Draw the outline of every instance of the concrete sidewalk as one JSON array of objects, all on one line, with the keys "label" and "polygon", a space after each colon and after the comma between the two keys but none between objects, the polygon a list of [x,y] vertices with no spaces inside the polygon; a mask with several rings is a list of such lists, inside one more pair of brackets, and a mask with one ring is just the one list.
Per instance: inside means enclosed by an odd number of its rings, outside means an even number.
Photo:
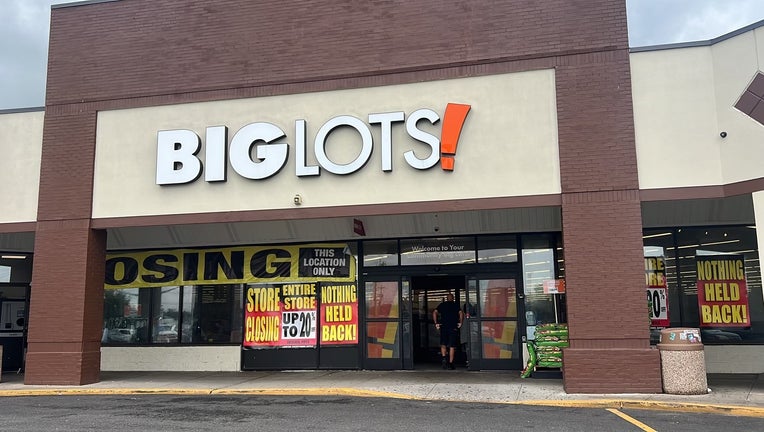
[{"label": "concrete sidewalk", "polygon": [[23,374],[4,372],[0,384],[0,396],[68,395],[159,394],[196,394],[307,395],[340,395],[364,397],[387,397],[415,399],[581,407],[596,407],[635,408],[706,412],[764,417],[764,374],[708,375],[710,393],[701,395],[637,394],[566,394],[561,379],[520,378],[518,371],[484,371],[478,372],[434,370],[414,371],[343,371],[322,370],[314,371],[204,372],[101,372],[101,382],[82,386],[36,385],[23,385]]}]

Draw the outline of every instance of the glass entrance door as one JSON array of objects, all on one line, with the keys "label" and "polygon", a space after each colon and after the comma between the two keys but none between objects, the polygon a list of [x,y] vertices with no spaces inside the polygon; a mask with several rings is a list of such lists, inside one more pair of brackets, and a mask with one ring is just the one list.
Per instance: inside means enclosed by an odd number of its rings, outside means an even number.
[{"label": "glass entrance door", "polygon": [[365,351],[364,367],[370,369],[394,370],[399,369],[413,369],[413,363],[411,349],[411,314],[410,283],[406,278],[389,277],[367,277],[365,281]]},{"label": "glass entrance door", "polygon": [[468,280],[467,296],[465,305],[470,313],[470,318],[466,320],[469,330],[469,341],[467,349],[470,370],[491,369],[502,369],[517,370],[522,369],[521,333],[518,318],[518,299],[517,278],[513,275],[502,275],[497,277],[475,277]]},{"label": "glass entrance door", "polygon": [[[440,368],[441,364],[440,332],[436,328],[433,313],[446,298],[447,294],[453,294],[460,308],[463,304],[465,281],[464,275],[440,275],[436,276],[429,275],[425,276],[412,276],[412,321],[413,355],[416,368],[436,367]],[[461,345],[456,347],[455,362],[461,366],[466,362]]]},{"label": "glass entrance door", "polygon": [[486,275],[466,276],[461,275],[443,276],[425,276],[369,275],[364,279],[365,325],[364,368],[383,370],[410,369],[439,365],[439,335],[432,320],[432,312],[448,292],[453,293],[462,311],[470,317],[465,320],[460,336],[461,346],[457,351],[457,365],[467,364],[468,370],[521,370],[523,365],[521,319],[524,313],[519,293],[518,280],[514,272]]}]

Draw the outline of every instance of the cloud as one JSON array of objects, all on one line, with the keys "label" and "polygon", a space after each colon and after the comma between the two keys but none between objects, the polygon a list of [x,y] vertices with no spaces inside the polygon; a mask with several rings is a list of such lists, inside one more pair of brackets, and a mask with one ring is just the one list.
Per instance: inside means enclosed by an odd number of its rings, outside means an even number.
[{"label": "cloud", "polygon": [[[2,20],[0,27],[0,109],[11,109],[44,105],[50,11],[50,5],[72,2],[76,0],[0,0],[0,16]],[[711,39],[764,19],[764,0],[627,0],[628,25],[630,45],[634,47],[694,41]]]},{"label": "cloud", "polygon": [[44,101],[50,7],[54,0],[3,0],[2,10],[3,24],[0,28],[0,84],[0,109],[17,108],[43,105]]},{"label": "cloud", "polygon": [[630,46],[634,47],[705,40],[712,39],[764,19],[764,1],[758,0],[627,0],[627,9]]}]

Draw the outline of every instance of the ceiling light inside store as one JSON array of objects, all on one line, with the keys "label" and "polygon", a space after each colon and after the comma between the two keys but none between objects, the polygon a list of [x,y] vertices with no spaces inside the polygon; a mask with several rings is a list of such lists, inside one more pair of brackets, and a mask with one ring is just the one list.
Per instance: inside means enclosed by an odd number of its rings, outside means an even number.
[{"label": "ceiling light inside store", "polygon": [[689,248],[696,247],[700,246],[700,244],[691,244],[693,245],[678,246],[677,249]]},{"label": "ceiling light inside store", "polygon": [[26,256],[18,255],[2,255],[1,258],[6,259],[26,259]]},{"label": "ceiling light inside store", "polygon": [[671,235],[671,233],[670,232],[667,232],[663,233],[655,234],[644,236],[643,235],[643,239],[645,239],[659,237]]},{"label": "ceiling light inside store", "polygon": [[702,242],[701,246],[718,245],[723,244],[735,243],[741,241],[738,239],[736,240],[732,240],[715,242],[703,243]]}]

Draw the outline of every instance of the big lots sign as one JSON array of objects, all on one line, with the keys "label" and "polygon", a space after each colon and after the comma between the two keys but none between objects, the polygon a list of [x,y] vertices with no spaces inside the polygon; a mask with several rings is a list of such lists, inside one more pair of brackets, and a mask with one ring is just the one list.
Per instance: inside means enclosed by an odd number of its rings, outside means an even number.
[{"label": "big lots sign", "polygon": [[[307,165],[307,125],[305,120],[295,120],[293,141],[295,157],[296,175],[300,177],[320,175],[322,169],[334,174],[343,175],[354,173],[364,167],[370,158],[374,145],[370,127],[380,127],[382,171],[392,171],[392,131],[396,123],[405,123],[406,134],[411,138],[427,145],[431,150],[426,158],[420,159],[412,149],[403,153],[404,159],[410,167],[421,170],[432,168],[440,161],[443,170],[453,171],[456,149],[463,124],[471,105],[448,103],[445,111],[440,138],[418,128],[418,123],[424,119],[433,125],[440,121],[439,115],[431,109],[419,109],[406,116],[403,111],[369,114],[367,122],[349,115],[337,116],[325,122],[319,129],[313,142],[313,153],[318,165]],[[227,158],[235,172],[242,177],[255,180],[268,178],[278,173],[285,165],[289,156],[290,139],[285,131],[272,123],[256,122],[245,125],[234,134],[228,146],[228,133],[226,125],[206,127],[205,140],[204,165],[198,154],[201,148],[201,138],[194,131],[183,129],[160,131],[157,136],[157,160],[156,181],[158,185],[182,184],[194,182],[203,175],[206,182],[219,182],[226,181]],[[339,128],[352,128],[358,133],[361,145],[359,154],[349,163],[341,164],[331,160],[325,151],[330,133]]]}]

